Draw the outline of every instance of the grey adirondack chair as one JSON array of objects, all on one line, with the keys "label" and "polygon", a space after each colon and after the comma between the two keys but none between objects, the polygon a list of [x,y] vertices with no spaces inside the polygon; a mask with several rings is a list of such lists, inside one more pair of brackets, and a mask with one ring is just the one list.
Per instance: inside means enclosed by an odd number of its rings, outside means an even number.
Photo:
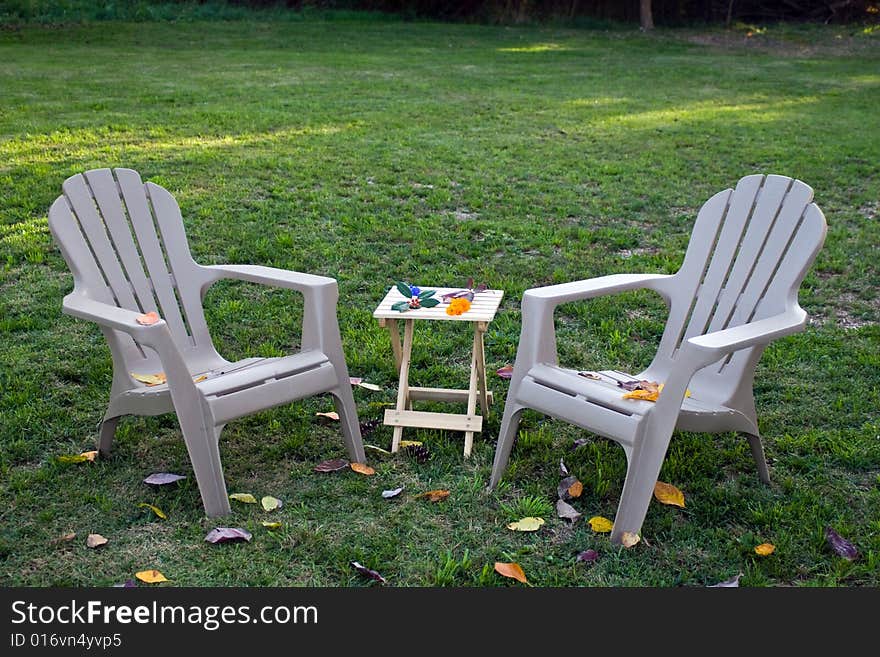
[{"label": "grey adirondack chair", "polygon": [[[219,516],[230,511],[219,451],[219,435],[227,422],[257,411],[321,393],[332,394],[349,455],[354,460],[364,462],[364,449],[336,318],[337,282],[330,278],[254,265],[198,265],[190,254],[179,207],[170,192],[152,182],[143,183],[138,173],[128,169],[95,169],[70,177],[62,185],[63,192],[49,210],[49,227],[74,277],[74,289],[63,300],[63,312],[98,323],[107,340],[113,360],[113,375],[109,406],[100,429],[99,451],[109,452],[119,419],[125,415],[154,415],[176,411],[207,516]],[[221,357],[214,348],[203,313],[202,300],[209,286],[220,279],[233,279],[297,290],[304,296],[304,313],[300,352],[281,358],[250,358],[232,363]],[[132,375],[164,373],[168,383],[147,386]],[[137,316],[153,311],[162,317],[157,323],[142,326]]]},{"label": "grey adirondack chair", "polygon": [[[611,538],[619,544],[624,532],[640,533],[673,430],[701,432],[741,432],[748,438],[761,481],[770,482],[760,438],[752,389],[756,365],[768,342],[803,329],[807,317],[796,301],[799,285],[823,243],[826,230],[824,215],[812,201],[813,190],[802,182],[778,175],[751,175],[741,179],[734,190],[721,191],[706,202],[698,214],[682,266],[676,274],[620,274],[528,290],[523,295],[521,335],[501,425],[489,488],[496,486],[506,469],[522,411],[529,407],[620,443],[627,457],[627,471]],[[632,376],[612,369],[596,373],[599,379],[587,378],[558,364],[553,314],[559,304],[646,287],[661,294],[669,306],[668,320],[655,357],[647,369]],[[665,384],[656,402],[624,399],[617,381],[648,380]]]}]

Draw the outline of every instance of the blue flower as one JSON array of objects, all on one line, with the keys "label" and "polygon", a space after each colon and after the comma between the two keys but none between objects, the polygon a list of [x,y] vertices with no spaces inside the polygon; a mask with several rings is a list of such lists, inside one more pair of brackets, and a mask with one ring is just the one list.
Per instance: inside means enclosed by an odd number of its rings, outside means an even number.
[{"label": "blue flower", "polygon": [[421,292],[420,288],[416,286],[412,285],[411,284],[410,289],[411,294],[413,297],[417,297]]}]

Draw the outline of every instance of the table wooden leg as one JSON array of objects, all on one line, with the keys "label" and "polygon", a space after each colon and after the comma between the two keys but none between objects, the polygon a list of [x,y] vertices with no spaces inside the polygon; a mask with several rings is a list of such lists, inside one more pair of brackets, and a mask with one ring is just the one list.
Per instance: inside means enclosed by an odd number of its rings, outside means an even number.
[{"label": "table wooden leg", "polygon": [[401,366],[402,352],[398,323],[396,319],[388,319],[384,321],[389,331],[392,350],[396,370],[399,376]]},{"label": "table wooden leg", "polygon": [[477,368],[478,382],[482,416],[488,416],[489,410],[489,399],[485,363],[484,339],[485,331],[484,325],[480,325],[479,334],[479,340],[475,340],[475,347],[478,347],[479,353],[475,360]]},{"label": "table wooden leg", "polygon": [[[404,320],[404,338],[401,353],[401,357],[399,371],[399,385],[396,408],[399,412],[405,410],[409,402],[409,384],[408,380],[413,339],[414,324],[414,320]],[[393,431],[392,451],[397,453],[402,436],[403,426],[396,426]]]},{"label": "table wooden leg", "polygon": [[[473,416],[476,409],[478,370],[477,364],[478,360],[478,346],[481,339],[481,335],[478,324],[475,326],[471,364],[470,379],[467,404],[467,416]],[[472,449],[474,433],[473,431],[465,431],[464,456],[469,457],[471,453]]]}]

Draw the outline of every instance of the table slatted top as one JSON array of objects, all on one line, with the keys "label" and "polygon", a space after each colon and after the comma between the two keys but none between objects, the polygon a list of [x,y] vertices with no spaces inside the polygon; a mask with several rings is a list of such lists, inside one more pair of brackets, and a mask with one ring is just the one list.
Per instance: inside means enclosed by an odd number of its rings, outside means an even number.
[{"label": "table slatted top", "polygon": [[394,303],[407,300],[393,285],[373,313],[373,317],[379,319],[420,319],[477,322],[491,322],[494,318],[504,294],[503,290],[488,289],[482,292],[475,294],[469,310],[460,315],[453,316],[446,313],[449,302],[441,300],[443,294],[454,292],[463,288],[446,288],[423,286],[418,286],[423,290],[437,290],[433,297],[441,301],[440,305],[430,308],[409,309],[404,312],[400,312],[391,308]]}]

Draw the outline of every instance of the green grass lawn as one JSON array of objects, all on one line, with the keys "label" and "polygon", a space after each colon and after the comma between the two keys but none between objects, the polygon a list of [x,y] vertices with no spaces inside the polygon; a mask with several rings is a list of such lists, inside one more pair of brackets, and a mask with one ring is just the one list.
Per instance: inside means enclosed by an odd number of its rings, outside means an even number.
[{"label": "green grass lawn", "polygon": [[[802,34],[775,27],[749,39],[741,33],[590,31],[367,21],[101,23],[1,31],[0,43],[0,585],[107,586],[156,567],[178,586],[366,586],[348,564],[354,559],[382,573],[393,586],[504,586],[510,582],[491,572],[494,561],[517,561],[535,586],[704,586],[743,572],[742,585],[880,586],[880,251],[880,42],[877,35],[826,26]],[[307,400],[231,423],[222,437],[228,491],[278,496],[286,504],[272,515],[242,503],[221,523],[205,519],[174,415],[123,420],[113,456],[94,463],[64,464],[56,456],[92,450],[112,380],[109,352],[97,327],[60,315],[60,301],[73,282],[47,231],[46,213],[67,175],[104,166],[126,166],[169,188],[181,203],[194,257],[201,263],[257,263],[334,276],[341,287],[339,315],[350,373],[383,386],[382,392],[354,389],[362,421],[378,420],[397,395],[389,341],[370,313],[394,280],[457,286],[471,276],[507,293],[485,340],[490,371],[514,361],[519,331],[519,299],[528,287],[618,272],[674,272],[681,261],[697,208],[711,195],[754,172],[787,174],[810,183],[829,223],[828,239],[799,295],[812,320],[804,333],[773,343],[759,364],[755,393],[774,484],[760,485],[744,438],[677,433],[660,477],[685,491],[686,509],[651,504],[639,546],[619,549],[581,520],[572,527],[553,513],[560,457],[586,485],[577,510],[613,518],[625,473],[623,450],[600,438],[572,447],[585,432],[528,412],[505,481],[494,494],[486,490],[507,382],[490,377],[498,400],[469,461],[463,459],[461,434],[428,430],[405,433],[430,448],[429,461],[370,453],[377,476],[312,473],[315,463],[345,453],[337,427],[314,417],[332,407],[328,398]],[[561,359],[575,368],[642,368],[650,359],[664,323],[662,302],[646,292],[562,307],[557,317]],[[229,358],[286,353],[298,345],[299,300],[292,294],[230,283],[212,288],[205,303],[218,350]],[[467,380],[469,333],[450,322],[417,326],[413,385],[463,387]],[[250,528],[251,544],[208,545],[202,538],[216,524]],[[822,534],[826,524],[854,542],[862,555],[852,564],[832,554]],[[160,470],[190,475],[180,486],[155,490],[140,482]],[[535,534],[510,532],[507,522],[536,513],[548,522]],[[391,429],[381,426],[365,433],[365,443],[389,448]],[[414,495],[438,487],[452,493],[435,505]],[[85,548],[85,536],[95,531],[110,539],[100,551]],[[592,548],[601,556],[592,566],[575,562],[576,553]],[[777,545],[773,556],[759,558],[752,549],[764,541]],[[161,521],[137,505],[154,503],[169,515]],[[404,495],[384,501],[380,491],[400,486]],[[265,519],[282,521],[280,530],[261,527]]]}]

